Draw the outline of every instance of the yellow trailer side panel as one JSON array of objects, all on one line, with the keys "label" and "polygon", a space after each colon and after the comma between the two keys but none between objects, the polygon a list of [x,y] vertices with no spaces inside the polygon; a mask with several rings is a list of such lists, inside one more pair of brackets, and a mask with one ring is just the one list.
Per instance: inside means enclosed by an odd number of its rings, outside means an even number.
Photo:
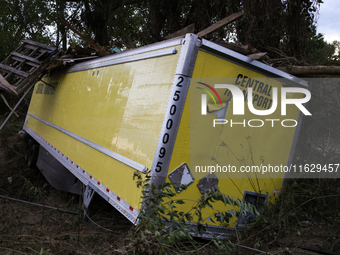
[{"label": "yellow trailer side panel", "polygon": [[[195,182],[189,185],[187,189],[178,194],[179,199],[193,198],[198,199],[201,195],[197,185],[202,177],[208,174],[208,172],[199,173],[195,171],[196,166],[221,165],[228,165],[235,166],[239,170],[241,166],[256,166],[272,164],[272,166],[287,165],[294,134],[296,128],[284,128],[276,121],[274,129],[268,122],[264,127],[254,128],[247,126],[236,125],[232,127],[228,125],[217,125],[213,128],[213,119],[217,119],[217,115],[209,113],[205,116],[201,116],[201,96],[204,92],[197,88],[199,82],[209,83],[213,87],[215,83],[235,81],[239,74],[258,79],[266,79],[267,83],[279,90],[282,86],[281,82],[206,52],[200,50],[197,57],[187,100],[184,109],[169,169],[169,173],[185,162],[187,163],[195,178]],[[282,184],[284,173],[278,174],[247,173],[241,174],[215,173],[219,180],[218,186],[222,193],[242,199],[245,190],[266,194],[273,197],[275,189],[280,190]],[[225,119],[241,123],[245,119],[282,119],[280,112],[280,106],[271,116],[255,116],[245,107],[245,116],[232,116],[233,109],[231,100]],[[295,106],[288,106],[287,115],[283,119],[298,119],[299,111]],[[224,103],[230,98],[224,95],[225,90],[216,90]],[[188,211],[193,207],[190,201],[181,207],[184,212]],[[223,211],[227,210],[221,203],[217,203],[214,208]],[[211,217],[212,210],[206,210],[205,218]],[[208,95],[208,105],[215,105]],[[209,225],[221,225],[217,223],[208,222]],[[261,110],[261,106],[255,108]]]},{"label": "yellow trailer side panel", "polygon": [[81,137],[143,165],[150,168],[153,159],[164,114],[172,84],[179,53],[176,54],[81,71],[45,78],[46,83],[57,84],[55,91],[51,90],[48,85],[38,81],[35,88],[30,106],[27,126],[37,133],[62,153],[66,155],[78,165],[135,208],[140,208],[140,190],[133,179],[134,169],[106,155],[38,120],[33,115]]}]

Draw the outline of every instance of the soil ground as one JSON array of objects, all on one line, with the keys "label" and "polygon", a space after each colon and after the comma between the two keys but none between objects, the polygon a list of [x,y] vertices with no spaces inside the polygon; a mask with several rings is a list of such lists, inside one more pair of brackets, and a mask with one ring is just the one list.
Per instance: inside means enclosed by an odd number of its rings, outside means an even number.
[{"label": "soil ground", "polygon": [[84,219],[79,196],[56,190],[49,185],[38,169],[31,169],[27,167],[24,158],[25,141],[18,135],[3,137],[0,141],[0,195],[8,197],[49,206],[77,213],[72,214],[61,211],[15,201],[0,197],[0,255],[24,254],[112,254],[118,248],[122,239],[128,232],[132,225],[128,220],[117,211],[99,198],[91,205],[90,216],[92,221]]}]

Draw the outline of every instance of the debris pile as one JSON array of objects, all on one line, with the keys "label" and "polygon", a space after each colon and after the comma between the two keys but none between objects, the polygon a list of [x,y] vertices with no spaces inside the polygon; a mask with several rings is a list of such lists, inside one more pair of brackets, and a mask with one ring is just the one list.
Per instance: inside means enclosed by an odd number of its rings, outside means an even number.
[{"label": "debris pile", "polygon": [[[85,48],[79,45],[72,43],[68,49],[63,52],[58,49],[59,41],[55,47],[53,47],[36,42],[26,40],[0,64],[0,89],[10,93],[18,95],[23,93],[45,74],[54,70],[64,68],[77,63],[103,56],[120,52],[122,50],[117,47],[103,47],[96,44],[82,34],[59,16],[54,13],[59,22],[78,35],[91,46]],[[284,71],[295,75],[320,74],[340,75],[340,66],[294,66],[299,64],[296,58],[290,57],[271,59],[266,52],[261,52],[255,48],[250,44],[245,45],[210,39],[215,43],[244,55],[254,60],[260,61],[266,64]],[[241,17],[244,13],[235,13],[219,21],[198,33],[199,37],[206,38],[209,34]],[[166,37],[166,39],[182,36],[188,33],[193,33],[195,29],[194,23]],[[124,45],[126,50],[136,47],[130,38],[119,41]]]}]

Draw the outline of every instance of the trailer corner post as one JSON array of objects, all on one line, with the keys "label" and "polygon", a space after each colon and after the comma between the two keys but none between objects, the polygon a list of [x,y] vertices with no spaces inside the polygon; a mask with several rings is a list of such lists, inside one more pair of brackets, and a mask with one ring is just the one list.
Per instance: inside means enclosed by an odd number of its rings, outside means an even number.
[{"label": "trailer corner post", "polygon": [[189,87],[199,48],[201,45],[201,40],[194,34],[187,34],[183,40],[179,58],[177,65],[174,79],[165,115],[159,137],[151,170],[151,182],[157,188],[164,183],[167,177],[170,162],[178,131],[183,110],[187,96]]}]

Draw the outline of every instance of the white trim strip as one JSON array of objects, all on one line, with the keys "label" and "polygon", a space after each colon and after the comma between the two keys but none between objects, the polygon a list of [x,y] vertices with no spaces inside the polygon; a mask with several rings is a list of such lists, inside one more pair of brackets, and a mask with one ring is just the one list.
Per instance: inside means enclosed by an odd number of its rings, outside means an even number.
[{"label": "white trim strip", "polygon": [[168,101],[168,103],[159,137],[157,146],[151,169],[151,175],[152,177],[151,182],[157,187],[165,182],[167,177],[170,163],[181,119],[189,88],[190,82],[196,59],[200,42],[198,39],[197,35],[191,34],[187,34],[185,37],[185,42],[181,48],[170,95]]},{"label": "white trim strip", "polygon": [[152,52],[148,52],[138,55],[129,56],[119,55],[122,53],[115,54],[108,60],[103,62],[104,58],[97,59],[84,64],[85,63],[81,63],[81,65],[75,65],[65,72],[69,73],[81,71],[108,66],[120,64],[139,60],[163,56],[176,54],[177,52],[176,48],[172,48],[168,49],[159,50]]},{"label": "white trim strip", "polygon": [[134,224],[136,224],[139,211],[134,208],[120,197],[87,172],[68,157],[47,141],[31,129],[28,126],[24,125],[23,129],[43,147],[55,158],[63,165],[77,178],[85,185],[88,185],[112,205]]},{"label": "white trim strip", "polygon": [[146,166],[143,165],[126,157],[121,155],[106,148],[86,139],[69,131],[49,122],[33,114],[28,112],[27,115],[31,116],[45,124],[81,142],[102,153],[127,165],[143,173],[146,173]]}]

